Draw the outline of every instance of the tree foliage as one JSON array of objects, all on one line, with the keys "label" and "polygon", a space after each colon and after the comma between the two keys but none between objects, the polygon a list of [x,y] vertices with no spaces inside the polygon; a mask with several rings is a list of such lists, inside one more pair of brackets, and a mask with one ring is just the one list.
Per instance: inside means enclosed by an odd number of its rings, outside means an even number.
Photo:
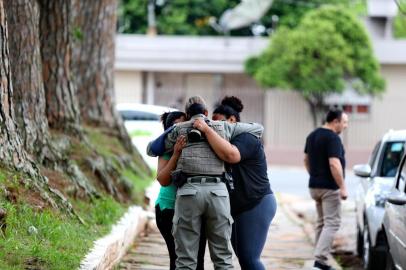
[{"label": "tree foliage", "polygon": [[406,3],[402,3],[399,7],[400,9],[394,21],[394,36],[397,38],[406,38]]},{"label": "tree foliage", "polygon": [[362,10],[363,5],[364,7],[363,1],[339,0],[312,0],[308,1],[298,0],[275,0],[272,5],[271,9],[267,13],[261,20],[261,23],[269,27],[272,26],[272,16],[275,15],[279,17],[278,25],[283,27],[294,28],[298,25],[303,16],[309,11],[313,10],[320,7],[324,5],[337,5],[348,8],[352,8],[356,6],[356,11]]},{"label": "tree foliage", "polygon": [[[195,0],[191,1],[181,0],[166,0],[162,6],[156,5],[156,15],[158,34],[195,35],[222,35],[215,31],[209,24],[209,17],[219,18],[225,10],[235,7],[241,0]],[[274,0],[271,9],[257,22],[270,29],[273,25],[272,16],[276,15],[279,19],[278,25],[293,28],[297,26],[301,18],[309,11],[326,4],[339,5],[358,10],[362,9],[365,5],[363,0],[356,1],[346,0]],[[147,17],[147,12],[148,0],[121,0],[120,7],[119,32],[145,34],[148,26]],[[243,28],[231,31],[231,35],[242,36],[248,36],[252,35],[251,31],[249,27]]]},{"label": "tree foliage", "polygon": [[324,98],[327,94],[335,92],[341,93],[345,88],[347,84],[351,82],[353,87],[361,93],[376,94],[382,92],[384,88],[384,81],[380,74],[380,67],[374,56],[370,41],[363,26],[351,13],[340,7],[324,6],[306,14],[295,29],[280,28],[274,35],[268,48],[260,56],[249,59],[246,63],[246,70],[262,87],[276,87],[284,89],[293,89],[301,93],[313,110],[314,121],[316,122],[317,111],[322,111],[324,106]]},{"label": "tree foliage", "polygon": [[[240,0],[196,0],[192,1],[182,0],[167,0],[162,6],[156,5],[155,11],[156,15],[158,33],[172,35],[214,35],[218,34],[209,24],[209,18],[213,16],[218,18],[227,8],[231,8],[238,4]],[[147,12],[148,0],[122,0],[120,7],[119,31],[125,33],[133,33],[146,34],[148,26],[147,18],[148,14]]]}]

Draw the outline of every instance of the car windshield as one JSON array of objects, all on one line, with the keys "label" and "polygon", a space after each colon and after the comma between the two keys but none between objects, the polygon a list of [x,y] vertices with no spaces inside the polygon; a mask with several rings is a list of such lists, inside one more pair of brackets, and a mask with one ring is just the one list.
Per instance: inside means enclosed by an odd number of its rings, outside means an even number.
[{"label": "car windshield", "polygon": [[386,143],[386,144],[382,161],[381,165],[380,176],[383,177],[394,177],[396,174],[396,172],[400,163],[404,150],[404,142],[390,142]]},{"label": "car windshield", "polygon": [[149,112],[132,110],[120,110],[119,112],[121,115],[124,121],[159,121],[160,119],[160,115],[157,115],[159,114]]}]

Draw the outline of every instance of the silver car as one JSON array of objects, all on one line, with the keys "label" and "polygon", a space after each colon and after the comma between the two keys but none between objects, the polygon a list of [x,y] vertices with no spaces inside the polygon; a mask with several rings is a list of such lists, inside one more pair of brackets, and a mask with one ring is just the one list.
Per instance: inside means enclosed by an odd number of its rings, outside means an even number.
[{"label": "silver car", "polygon": [[359,178],[359,182],[356,193],[357,229],[358,233],[357,242],[357,248],[358,254],[362,257],[364,264],[364,269],[372,270],[375,269],[385,269],[387,244],[385,236],[382,230],[382,225],[385,208],[384,208],[387,197],[394,182],[397,170],[399,166],[404,150],[404,146],[406,139],[406,129],[399,131],[390,131],[383,136],[382,140],[377,143],[367,164],[358,165],[354,166],[354,172]]},{"label": "silver car", "polygon": [[387,264],[385,269],[390,270],[394,269],[401,270],[406,270],[406,157],[405,155],[400,165],[394,185],[387,199],[383,224],[383,229],[385,233],[388,244]]}]

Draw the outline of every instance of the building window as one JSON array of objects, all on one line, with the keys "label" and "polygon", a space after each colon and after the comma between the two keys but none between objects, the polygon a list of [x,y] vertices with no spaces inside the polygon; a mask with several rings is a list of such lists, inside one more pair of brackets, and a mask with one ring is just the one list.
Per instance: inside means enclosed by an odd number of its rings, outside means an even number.
[{"label": "building window", "polygon": [[348,114],[351,114],[353,111],[353,105],[343,105],[343,111]]},{"label": "building window", "polygon": [[360,114],[368,114],[369,112],[369,105],[358,105],[356,106],[357,108],[357,113]]},{"label": "building window", "polygon": [[[356,119],[366,119],[369,117],[370,113],[370,105],[364,104],[343,104],[345,105],[341,105],[343,111],[348,114],[351,118]],[[336,107],[341,107],[338,105],[336,105]]]},{"label": "building window", "polygon": [[353,119],[369,119],[371,112],[372,97],[369,95],[363,95],[357,92],[352,86],[352,82],[349,80],[346,90],[341,93],[334,93],[330,94],[325,97],[325,104],[339,108],[340,108],[345,112]]}]

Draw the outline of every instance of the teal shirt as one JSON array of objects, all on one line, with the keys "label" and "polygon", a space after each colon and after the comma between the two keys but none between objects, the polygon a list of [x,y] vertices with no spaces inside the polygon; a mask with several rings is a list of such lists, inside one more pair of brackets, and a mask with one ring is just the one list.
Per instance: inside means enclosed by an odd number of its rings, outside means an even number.
[{"label": "teal shirt", "polygon": [[[155,205],[159,205],[159,206],[161,210],[168,209],[174,209],[175,205],[176,193],[176,187],[172,184],[168,185],[170,186],[161,186],[159,194],[157,199],[155,203]],[[165,153],[162,157],[166,160],[170,160],[171,155]]]}]

